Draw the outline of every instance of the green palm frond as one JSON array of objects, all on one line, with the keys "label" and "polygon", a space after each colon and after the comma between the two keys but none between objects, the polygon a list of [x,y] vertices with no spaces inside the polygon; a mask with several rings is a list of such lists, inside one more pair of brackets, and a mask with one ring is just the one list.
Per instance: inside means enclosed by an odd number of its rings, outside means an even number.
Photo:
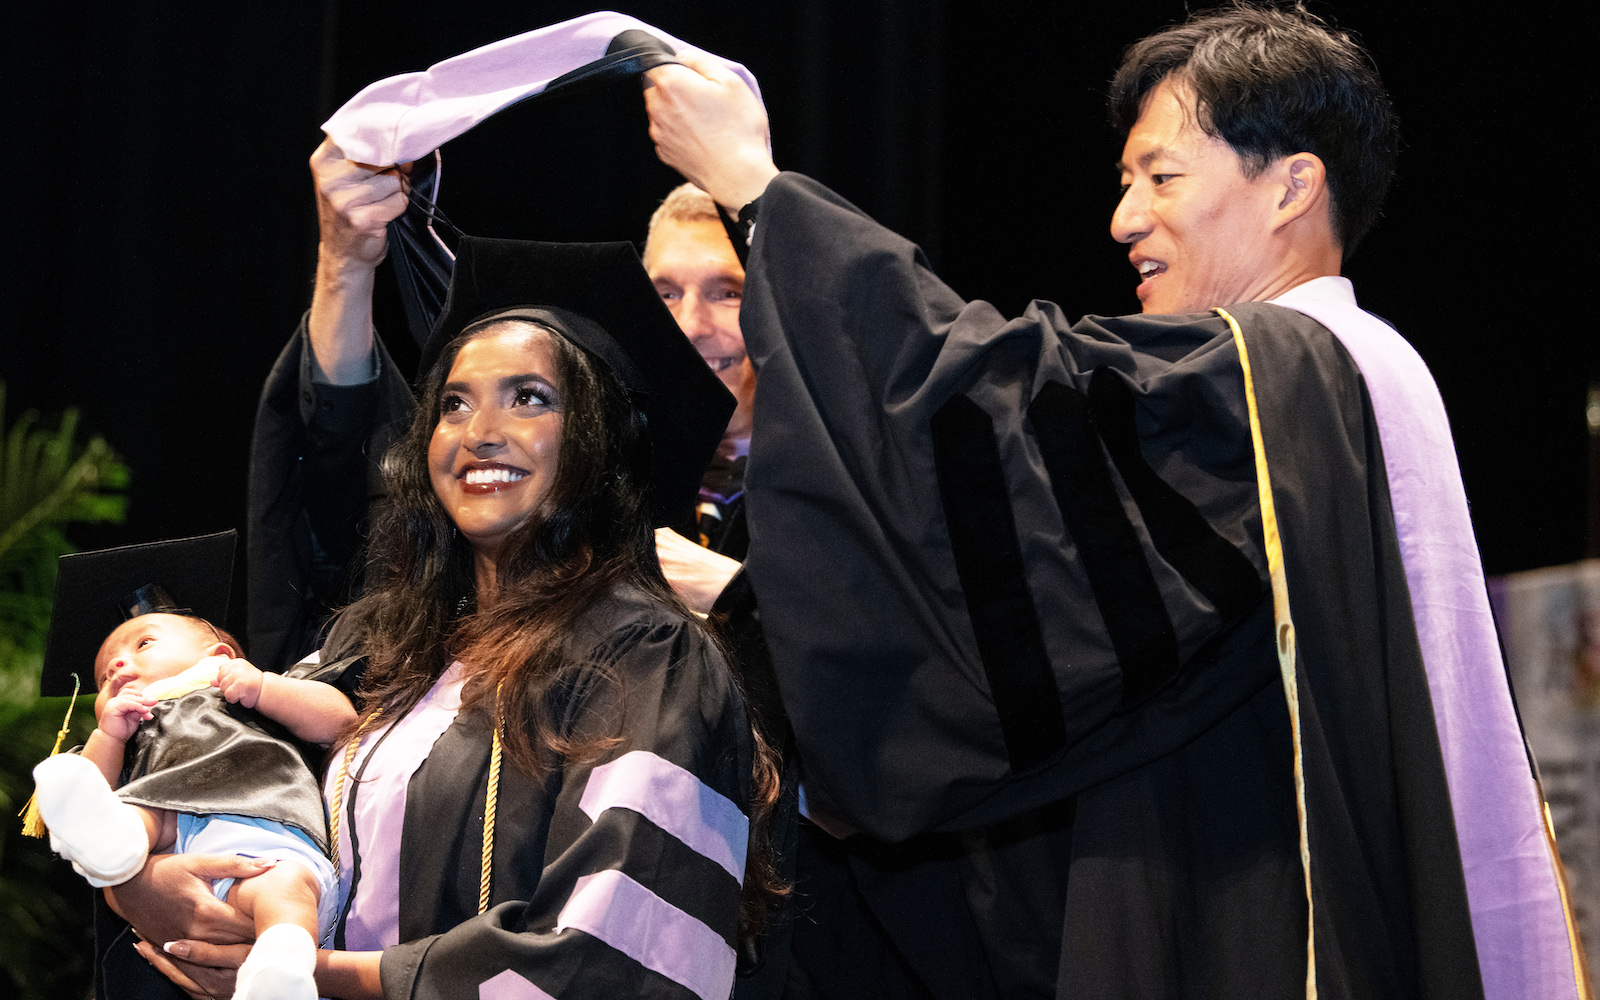
[{"label": "green palm frond", "polygon": [[[88,890],[67,865],[52,855],[45,841],[23,838],[14,815],[32,790],[31,767],[50,752],[67,700],[38,698],[38,680],[49,623],[59,555],[75,551],[64,531],[72,523],[122,521],[125,512],[128,471],[101,437],[77,444],[78,413],[67,409],[54,429],[44,426],[37,412],[26,412],[5,426],[5,385],[0,381],[0,735],[0,806],[9,811],[0,818],[0,928],[0,992],[26,999],[86,995],[90,971]],[[82,740],[93,727],[88,699],[78,700],[68,745]]]},{"label": "green palm frond", "polygon": [[98,435],[81,445],[76,442],[79,418],[76,410],[66,409],[54,431],[41,426],[37,412],[25,412],[8,428],[4,426],[5,385],[0,382],[0,699],[26,698],[22,691],[30,690],[43,651],[58,556],[75,550],[62,531],[70,523],[120,522],[125,515],[126,499],[120,492],[128,482],[128,469]]}]

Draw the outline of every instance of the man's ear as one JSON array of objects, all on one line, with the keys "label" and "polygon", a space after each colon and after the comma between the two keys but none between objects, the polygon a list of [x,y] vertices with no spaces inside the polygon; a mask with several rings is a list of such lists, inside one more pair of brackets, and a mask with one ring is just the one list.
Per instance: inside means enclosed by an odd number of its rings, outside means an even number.
[{"label": "man's ear", "polygon": [[1330,208],[1326,166],[1319,156],[1308,152],[1296,152],[1279,159],[1271,169],[1276,177],[1280,198],[1276,207],[1277,223],[1279,227],[1314,211],[1329,212]]}]

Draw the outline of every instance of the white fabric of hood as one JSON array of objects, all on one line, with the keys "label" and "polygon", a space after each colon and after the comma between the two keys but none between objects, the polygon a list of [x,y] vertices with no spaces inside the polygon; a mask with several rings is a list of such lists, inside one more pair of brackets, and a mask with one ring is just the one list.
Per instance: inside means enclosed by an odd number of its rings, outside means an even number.
[{"label": "white fabric of hood", "polygon": [[597,12],[497,41],[437,63],[426,70],[389,77],[366,87],[331,116],[322,128],[350,159],[369,165],[386,166],[417,160],[512,104],[542,92],[550,82],[604,56],[612,39],[630,28],[645,31],[670,45],[679,55],[691,52],[714,59],[741,78],[760,99],[760,89],[754,75],[742,65],[709,53],[633,17],[615,12]]}]

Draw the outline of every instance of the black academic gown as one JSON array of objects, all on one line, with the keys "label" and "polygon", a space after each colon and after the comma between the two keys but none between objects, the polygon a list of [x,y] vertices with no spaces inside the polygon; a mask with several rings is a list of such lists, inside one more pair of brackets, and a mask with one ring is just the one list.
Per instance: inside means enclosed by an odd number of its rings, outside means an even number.
[{"label": "black academic gown", "polygon": [[[315,381],[306,318],[302,318],[263,386],[252,442],[249,545],[250,645],[260,665],[283,668],[319,646],[334,609],[359,595],[362,550],[367,511],[384,493],[378,464],[384,450],[411,418],[415,398],[380,341],[375,346],[376,379],[363,385],[335,386]],[[742,686],[771,743],[781,750],[788,742],[787,729],[766,655],[754,593],[741,572],[720,597],[711,620],[736,652]],[[742,955],[738,995],[743,1000],[761,1000],[782,995],[788,971],[788,910],[775,916],[763,945]],[[747,544],[742,489],[729,489],[729,477],[721,474],[712,484],[733,498],[718,505],[722,516],[712,548],[732,558],[743,559]],[[793,825],[794,789],[790,781],[774,821],[784,874],[792,870],[797,832]],[[119,928],[108,924],[102,939],[113,941]],[[685,525],[682,533],[695,538],[694,525]]]},{"label": "black academic gown", "polygon": [[379,341],[374,356],[379,372],[372,382],[338,387],[315,381],[306,315],[280,354],[261,392],[252,439],[248,494],[248,638],[253,661],[264,669],[282,670],[320,646],[320,635],[334,611],[359,595],[360,555],[368,506],[382,491],[378,463],[396,428],[405,426],[415,405],[408,385]]},{"label": "black academic gown", "polygon": [[[390,998],[479,998],[479,985],[500,975],[497,995],[522,995],[507,971],[564,1000],[592,997],[693,998],[686,987],[588,932],[555,930],[558,916],[581,878],[614,869],[722,939],[732,969],[741,897],[740,881],[724,867],[635,810],[610,807],[591,817],[582,806],[593,770],[637,750],[650,752],[693,774],[702,784],[749,814],[753,745],[743,703],[725,659],[703,630],[640,594],[623,590],[585,615],[570,643],[572,668],[537,694],[548,701],[562,732],[577,739],[621,737],[621,741],[589,761],[558,764],[544,779],[533,779],[505,758],[499,780],[489,909],[478,915],[480,862],[491,740],[485,713],[464,709],[437,742],[409,782],[400,847],[399,945],[385,950],[380,967],[384,991]],[[336,622],[323,655],[332,664],[353,662],[340,656],[359,639],[359,625],[348,627]],[[346,829],[353,829],[360,772],[346,796]],[[353,895],[362,893],[358,865]]]},{"label": "black academic gown", "polygon": [[[1276,660],[1256,481],[1238,353],[1220,317],[1089,318],[1070,326],[1056,306],[1038,301],[1014,321],[955,295],[929,272],[918,250],[811,180],[785,173],[761,197],[740,322],[760,376],[747,490],[752,547],[747,564],[814,806],[859,827],[861,844],[880,844],[875,881],[861,880],[875,911],[929,989],[941,997],[1028,996],[1092,997],[1295,996],[1305,992],[1307,906],[1299,851],[1289,723]],[[1234,307],[1251,353],[1296,623],[1318,980],[1322,997],[1466,997],[1482,995],[1448,793],[1393,523],[1379,440],[1360,372],[1331,333],[1303,315],[1266,304]]]},{"label": "black academic gown", "polygon": [[[288,730],[254,711],[226,701],[217,687],[201,689],[157,704],[129,742],[118,797],[131,804],[198,815],[226,814],[247,816],[281,823],[304,831],[320,849],[325,849],[327,835],[320,783],[311,768],[320,756],[312,746],[295,742]],[[295,674],[304,677],[310,667]]]}]

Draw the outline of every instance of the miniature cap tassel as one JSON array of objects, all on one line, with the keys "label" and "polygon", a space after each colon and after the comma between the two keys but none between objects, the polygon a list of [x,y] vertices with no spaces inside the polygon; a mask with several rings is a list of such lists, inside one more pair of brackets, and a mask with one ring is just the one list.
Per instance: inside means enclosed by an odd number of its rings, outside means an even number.
[{"label": "miniature cap tassel", "polygon": [[[38,796],[37,788],[30,797],[19,815],[23,820],[21,833],[25,836],[42,839],[46,836],[47,830],[42,820],[37,802]],[[48,757],[52,757],[61,752],[62,745],[70,730],[72,714],[79,691],[79,677],[73,673],[74,689],[62,725],[58,733],[53,747]]]}]

